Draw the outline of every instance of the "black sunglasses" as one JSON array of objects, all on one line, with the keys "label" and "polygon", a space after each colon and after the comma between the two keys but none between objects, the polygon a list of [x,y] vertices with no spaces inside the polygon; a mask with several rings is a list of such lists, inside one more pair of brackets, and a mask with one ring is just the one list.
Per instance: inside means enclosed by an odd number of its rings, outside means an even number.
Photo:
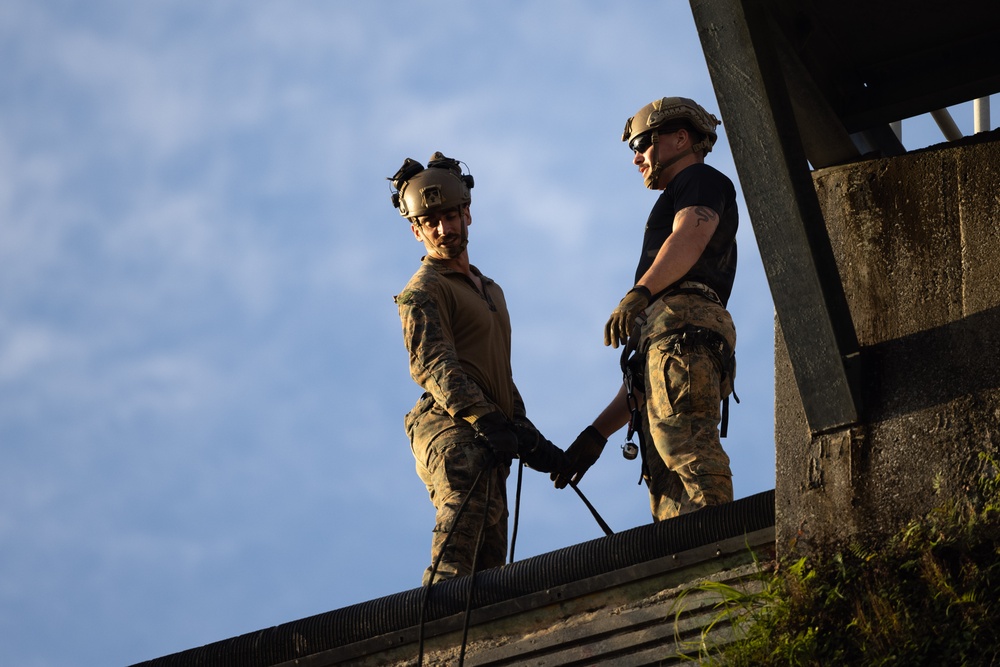
[{"label": "black sunglasses", "polygon": [[639,135],[630,142],[630,148],[637,154],[646,152],[652,144],[652,133],[647,132]]}]

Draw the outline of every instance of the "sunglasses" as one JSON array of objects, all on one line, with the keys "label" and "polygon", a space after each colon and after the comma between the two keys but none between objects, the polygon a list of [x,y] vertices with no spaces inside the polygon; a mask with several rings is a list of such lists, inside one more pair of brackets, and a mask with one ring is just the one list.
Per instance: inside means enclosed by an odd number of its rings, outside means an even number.
[{"label": "sunglasses", "polygon": [[645,153],[652,145],[652,133],[643,133],[636,137],[630,142],[629,146],[636,154]]}]

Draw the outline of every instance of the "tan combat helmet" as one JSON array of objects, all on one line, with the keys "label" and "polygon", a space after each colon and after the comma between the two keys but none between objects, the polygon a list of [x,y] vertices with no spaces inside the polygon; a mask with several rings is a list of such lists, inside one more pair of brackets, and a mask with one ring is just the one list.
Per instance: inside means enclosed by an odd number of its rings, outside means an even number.
[{"label": "tan combat helmet", "polygon": [[466,205],[471,202],[471,189],[474,185],[474,180],[471,174],[462,174],[461,165],[457,160],[447,157],[438,151],[433,154],[427,164],[426,170],[419,162],[407,157],[399,170],[389,179],[393,188],[392,199],[393,207],[398,209],[403,217],[410,219],[436,212]]},{"label": "tan combat helmet", "polygon": [[627,120],[622,138],[633,149],[636,137],[649,133],[652,143],[656,144],[658,140],[658,129],[667,126],[673,126],[679,121],[687,121],[692,127],[705,136],[705,139],[695,144],[686,152],[665,163],[658,162],[655,157],[653,167],[647,175],[645,181],[646,187],[654,189],[660,174],[664,169],[688,154],[703,151],[705,155],[710,152],[718,136],[715,128],[722,122],[691,99],[682,97],[665,97],[646,105]]}]

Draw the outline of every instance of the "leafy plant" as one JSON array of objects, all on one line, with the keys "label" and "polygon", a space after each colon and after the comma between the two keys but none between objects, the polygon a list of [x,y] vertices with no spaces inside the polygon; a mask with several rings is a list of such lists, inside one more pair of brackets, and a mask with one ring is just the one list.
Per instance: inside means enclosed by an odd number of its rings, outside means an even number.
[{"label": "leafy plant", "polygon": [[[1000,467],[993,456],[982,454],[984,474],[965,499],[949,501],[905,527],[880,550],[854,544],[841,553],[782,565],[776,572],[759,571],[754,585],[741,588],[709,582],[695,588],[718,595],[715,620],[703,629],[698,648],[699,662],[734,667],[864,665],[869,666],[958,665],[972,667],[1000,664]],[[709,634],[723,623],[733,626],[735,641],[713,649]]]}]

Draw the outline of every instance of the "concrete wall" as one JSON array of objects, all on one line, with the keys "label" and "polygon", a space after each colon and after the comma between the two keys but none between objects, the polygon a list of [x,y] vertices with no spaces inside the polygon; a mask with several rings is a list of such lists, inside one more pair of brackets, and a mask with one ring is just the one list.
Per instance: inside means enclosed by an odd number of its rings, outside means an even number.
[{"label": "concrete wall", "polygon": [[862,350],[864,385],[862,423],[853,428],[811,437],[784,347],[780,325],[776,327],[776,525],[779,556],[807,553],[819,546],[881,538],[940,503],[943,497],[965,495],[983,466],[976,453],[1000,448],[1000,139],[995,132],[961,146],[949,145],[926,151],[815,171],[815,184]]}]

